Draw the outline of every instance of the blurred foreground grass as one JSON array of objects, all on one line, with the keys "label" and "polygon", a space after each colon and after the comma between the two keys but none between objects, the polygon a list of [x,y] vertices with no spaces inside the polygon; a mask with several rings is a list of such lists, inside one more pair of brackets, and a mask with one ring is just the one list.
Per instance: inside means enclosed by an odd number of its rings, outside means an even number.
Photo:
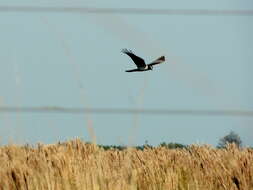
[{"label": "blurred foreground grass", "polygon": [[47,189],[58,190],[66,189],[107,190],[119,190],[132,189],[146,190],[150,189],[154,190],[158,189],[175,190],[193,190],[197,189],[214,190],[249,190],[253,189],[253,149],[247,148],[239,149],[234,145],[230,145],[225,149],[217,149],[210,146],[204,146],[192,145],[186,148],[178,149],[168,149],[164,147],[150,148],[146,148],[142,150],[131,148],[120,150],[115,149],[105,150],[98,146],[86,143],[78,139],[53,145],[44,145],[40,144],[36,147],[28,146],[9,145],[0,147],[0,189],[6,190],[19,189],[39,189],[43,190]]}]

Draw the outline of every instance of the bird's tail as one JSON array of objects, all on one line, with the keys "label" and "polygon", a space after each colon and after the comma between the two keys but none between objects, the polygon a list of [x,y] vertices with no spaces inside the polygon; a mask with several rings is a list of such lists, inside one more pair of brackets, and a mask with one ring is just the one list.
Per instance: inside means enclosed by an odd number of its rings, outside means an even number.
[{"label": "bird's tail", "polygon": [[165,61],[165,56],[162,56],[160,57],[152,62],[151,61],[150,65],[154,65],[159,64]]}]

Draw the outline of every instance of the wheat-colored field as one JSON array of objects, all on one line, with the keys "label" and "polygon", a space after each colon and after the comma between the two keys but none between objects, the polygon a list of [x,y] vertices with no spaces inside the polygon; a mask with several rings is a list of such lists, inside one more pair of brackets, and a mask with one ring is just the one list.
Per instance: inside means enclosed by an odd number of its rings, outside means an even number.
[{"label": "wheat-colored field", "polygon": [[44,190],[48,189],[57,190],[67,189],[96,190],[120,190],[131,189],[146,190],[150,189],[154,190],[158,189],[175,190],[234,190],[238,189],[243,190],[249,190],[253,189],[253,150],[248,148],[240,149],[233,145],[228,146],[226,149],[217,149],[210,146],[203,146],[193,145],[186,149],[168,149],[163,147],[149,148],[142,150],[137,150],[133,148],[129,148],[121,151],[115,149],[106,151],[98,146],[84,143],[82,140],[77,139],[68,142],[51,145],[39,145],[35,147],[14,145],[2,146],[0,149],[0,189],[6,190],[19,189],[40,189]]}]

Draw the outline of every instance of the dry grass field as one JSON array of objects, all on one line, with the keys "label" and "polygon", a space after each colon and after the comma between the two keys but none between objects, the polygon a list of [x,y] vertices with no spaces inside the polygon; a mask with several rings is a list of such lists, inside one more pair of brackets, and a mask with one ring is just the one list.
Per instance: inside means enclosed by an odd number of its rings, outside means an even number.
[{"label": "dry grass field", "polygon": [[249,190],[253,189],[253,149],[239,149],[232,144],[225,149],[218,149],[208,146],[203,146],[193,145],[186,149],[168,149],[163,147],[149,148],[142,150],[131,148],[120,151],[115,149],[109,150],[105,150],[95,145],[87,144],[80,140],[76,139],[68,142],[51,145],[39,145],[35,147],[12,145],[4,146],[0,147],[0,189],[6,190],[19,189],[39,189],[44,190],[48,189],[57,190],[67,189],[96,190],[123,190],[127,189],[140,190],[203,190]]}]

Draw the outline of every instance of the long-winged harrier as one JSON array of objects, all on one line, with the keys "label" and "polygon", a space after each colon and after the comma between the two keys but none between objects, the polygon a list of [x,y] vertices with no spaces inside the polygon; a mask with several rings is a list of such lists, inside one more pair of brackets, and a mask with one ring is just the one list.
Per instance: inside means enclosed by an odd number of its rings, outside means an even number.
[{"label": "long-winged harrier", "polygon": [[165,56],[162,56],[157,59],[149,64],[146,64],[144,60],[144,59],[141,58],[135,55],[131,50],[123,49],[122,52],[128,55],[133,60],[137,67],[136,69],[128,70],[125,71],[128,72],[133,72],[146,71],[151,70],[153,69],[153,65],[159,64],[165,61]]}]

